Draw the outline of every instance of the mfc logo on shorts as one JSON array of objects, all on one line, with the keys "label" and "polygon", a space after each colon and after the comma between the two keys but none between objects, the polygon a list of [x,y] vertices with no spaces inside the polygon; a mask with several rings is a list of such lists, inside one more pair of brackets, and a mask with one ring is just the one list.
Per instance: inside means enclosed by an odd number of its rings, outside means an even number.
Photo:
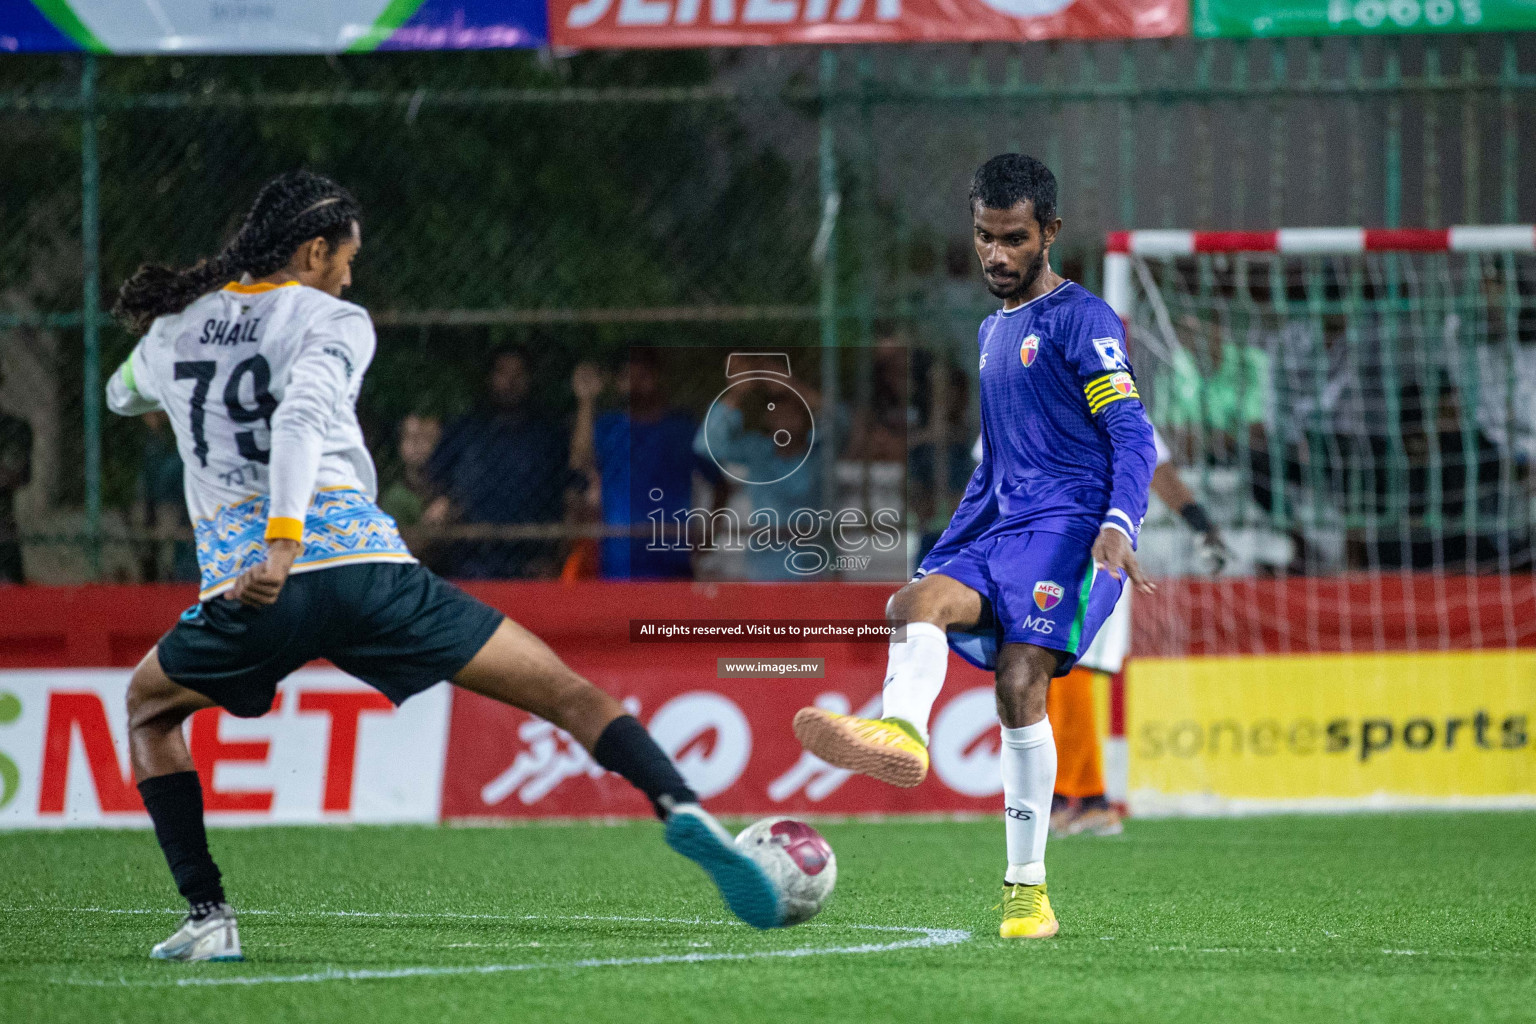
[{"label": "mfc logo on shorts", "polygon": [[1020,356],[1022,364],[1026,367],[1031,366],[1037,355],[1040,340],[1036,334],[1030,334],[1021,342]]},{"label": "mfc logo on shorts", "polygon": [[1040,581],[1035,584],[1033,592],[1033,597],[1037,607],[1043,611],[1049,611],[1059,603],[1063,595],[1064,591],[1062,586],[1052,581]]}]

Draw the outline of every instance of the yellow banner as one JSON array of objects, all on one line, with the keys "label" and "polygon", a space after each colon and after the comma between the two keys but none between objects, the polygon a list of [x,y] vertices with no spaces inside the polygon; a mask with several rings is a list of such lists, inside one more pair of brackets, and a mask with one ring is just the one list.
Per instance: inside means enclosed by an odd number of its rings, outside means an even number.
[{"label": "yellow banner", "polygon": [[1139,813],[1217,813],[1249,810],[1450,805],[1481,806],[1536,806],[1536,748],[1531,735],[1536,718],[1536,651],[1513,651],[1168,659],[1133,659],[1127,670],[1127,726],[1131,805]]}]

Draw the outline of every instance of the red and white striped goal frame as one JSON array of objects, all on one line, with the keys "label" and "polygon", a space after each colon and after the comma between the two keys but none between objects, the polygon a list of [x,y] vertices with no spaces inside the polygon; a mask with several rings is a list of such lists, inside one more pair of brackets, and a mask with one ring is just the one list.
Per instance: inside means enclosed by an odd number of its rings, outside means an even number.
[{"label": "red and white striped goal frame", "polygon": [[1205,253],[1267,252],[1302,255],[1325,255],[1378,252],[1536,252],[1536,225],[1491,225],[1487,226],[1459,226],[1441,229],[1378,229],[1351,227],[1296,228],[1264,231],[1139,230],[1110,232],[1107,236],[1104,275],[1104,299],[1125,319],[1131,311],[1131,255],[1184,256]]}]

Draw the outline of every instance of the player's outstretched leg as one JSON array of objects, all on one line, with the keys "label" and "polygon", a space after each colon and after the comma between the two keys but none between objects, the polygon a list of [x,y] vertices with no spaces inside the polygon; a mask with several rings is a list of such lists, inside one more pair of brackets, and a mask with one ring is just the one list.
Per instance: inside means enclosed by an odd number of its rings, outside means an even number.
[{"label": "player's outstretched leg", "polygon": [[699,864],[715,884],[732,912],[753,927],[766,928],[781,926],[785,917],[782,896],[757,863],[737,850],[732,836],[700,804],[671,761],[642,726],[614,698],[572,671],[550,648],[529,631],[505,619],[485,645],[453,680],[457,685],[537,715],[566,730],[590,752],[599,765],[618,774],[644,793],[665,825],[665,839],[672,849]]},{"label": "player's outstretched leg", "polygon": [[1005,875],[1000,934],[1002,938],[1046,938],[1057,934],[1059,924],[1047,895],[1044,858],[1057,766],[1057,754],[1046,705],[1051,678],[1057,668],[1059,652],[1031,645],[1011,643],[1003,645],[997,665],[997,702],[1001,725],[1001,765],[1005,804],[1005,833],[1008,864]]},{"label": "player's outstretched leg", "polygon": [[209,852],[204,823],[201,787],[181,731],[181,723],[196,710],[213,705],[207,698],[172,682],[160,667],[157,650],[151,650],[134,672],[128,692],[129,739],[132,765],[140,794],[153,823],[155,833],[182,896],[188,900],[189,914],[171,936],[151,949],[151,958],[184,961],[243,961],[236,918],[225,897],[220,873]]},{"label": "player's outstretched leg", "polygon": [[867,775],[906,789],[920,784],[928,772],[928,719],[944,683],[949,653],[946,632],[948,625],[973,625],[982,611],[978,592],[952,578],[937,574],[907,584],[887,602],[887,620],[897,628],[890,641],[887,672],[883,685],[883,716],[879,720],[839,714],[814,707],[801,708],[793,720],[794,731],[803,748],[837,767]]}]

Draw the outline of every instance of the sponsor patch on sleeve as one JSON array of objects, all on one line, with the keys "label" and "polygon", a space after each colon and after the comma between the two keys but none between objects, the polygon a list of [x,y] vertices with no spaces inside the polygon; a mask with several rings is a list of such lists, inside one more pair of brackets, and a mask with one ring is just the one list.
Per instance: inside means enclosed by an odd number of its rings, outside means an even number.
[{"label": "sponsor patch on sleeve", "polygon": [[339,347],[330,345],[326,345],[322,347],[322,352],[339,360],[343,365],[346,376],[350,381],[354,371],[353,363],[347,353]]},{"label": "sponsor patch on sleeve", "polygon": [[1119,340],[1114,337],[1092,338],[1092,344],[1105,370],[1129,370],[1129,364]]},{"label": "sponsor patch on sleeve", "polygon": [[1128,372],[1118,372],[1098,377],[1087,384],[1084,389],[1088,401],[1091,414],[1096,414],[1112,403],[1124,399],[1140,399],[1133,377]]}]

